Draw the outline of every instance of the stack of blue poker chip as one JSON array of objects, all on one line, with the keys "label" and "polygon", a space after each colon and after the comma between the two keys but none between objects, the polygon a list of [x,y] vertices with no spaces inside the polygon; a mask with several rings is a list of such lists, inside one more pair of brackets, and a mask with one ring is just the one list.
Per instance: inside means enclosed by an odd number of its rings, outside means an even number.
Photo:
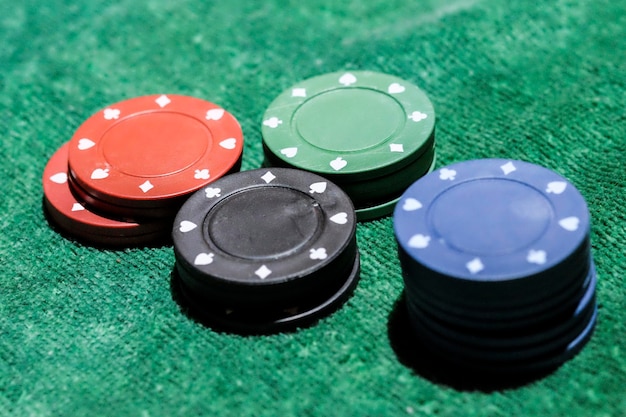
[{"label": "stack of blue poker chip", "polygon": [[584,199],[574,185],[553,171],[522,161],[494,159],[461,162],[438,170],[417,181],[403,194],[394,212],[394,226],[405,286],[406,304],[412,326],[424,346],[455,364],[475,369],[499,372],[523,372],[542,371],[560,365],[581,350],[593,333],[597,315],[595,294],[596,276],[590,246],[590,216]]}]

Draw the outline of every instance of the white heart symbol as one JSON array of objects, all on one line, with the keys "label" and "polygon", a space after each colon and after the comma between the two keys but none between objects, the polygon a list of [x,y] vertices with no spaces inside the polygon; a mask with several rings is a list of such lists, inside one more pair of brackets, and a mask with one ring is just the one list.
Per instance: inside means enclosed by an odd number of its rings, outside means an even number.
[{"label": "white heart symbol", "polygon": [[288,148],[284,148],[280,150],[280,153],[284,155],[288,158],[292,158],[293,157],[297,154],[298,148],[296,147],[290,147]]},{"label": "white heart symbol", "polygon": [[322,193],[326,190],[327,184],[327,182],[318,182],[310,185],[310,193]]},{"label": "white heart symbol", "polygon": [[212,253],[201,253],[196,256],[194,263],[196,265],[207,265],[212,263],[213,261],[214,254]]},{"label": "white heart symbol", "polygon": [[403,207],[402,205],[403,210],[408,211],[414,211],[419,209],[423,207],[422,206],[421,202],[413,198],[407,198],[404,202]]},{"label": "white heart symbol", "polygon": [[556,181],[548,183],[546,190],[547,193],[561,194],[566,188],[567,184],[566,182],[559,181]]},{"label": "white heart symbol", "polygon": [[67,175],[65,172],[62,172],[55,174],[50,177],[50,180],[55,183],[60,184],[64,184],[67,180]]},{"label": "white heart symbol", "polygon": [[219,144],[220,146],[226,149],[232,150],[233,149],[236,147],[236,139],[234,138],[229,138],[219,142]]},{"label": "white heart symbol", "polygon": [[426,236],[421,234],[418,234],[411,237],[408,243],[409,247],[416,248],[420,249],[425,248],[429,245],[430,240],[430,236]]},{"label": "white heart symbol", "polygon": [[559,221],[559,225],[563,228],[568,231],[575,231],[578,229],[579,225],[579,219],[576,217],[568,217]]},{"label": "white heart symbol", "polygon": [[337,158],[331,161],[330,164],[330,165],[334,170],[338,171],[345,167],[347,165],[347,161],[340,157],[337,157]]},{"label": "white heart symbol", "polygon": [[206,115],[206,119],[209,120],[220,120],[224,114],[224,109],[218,108],[216,109],[212,109],[207,111]]},{"label": "white heart symbol", "polygon": [[194,223],[186,220],[184,220],[180,222],[179,230],[183,233],[189,232],[190,231],[196,228],[198,226]]},{"label": "white heart symbol", "polygon": [[102,169],[98,168],[93,171],[91,175],[91,179],[103,179],[108,177],[108,169]]},{"label": "white heart symbol", "polygon": [[81,150],[86,150],[94,146],[95,144],[96,143],[87,138],[81,138],[78,142],[78,149]]},{"label": "white heart symbol", "polygon": [[337,224],[346,224],[347,222],[347,213],[345,212],[341,212],[336,214],[331,217],[330,218],[331,221]]},{"label": "white heart symbol", "polygon": [[356,82],[357,81],[356,77],[352,74],[350,73],[346,73],[339,78],[339,83],[345,86],[348,86]]},{"label": "white heart symbol", "polygon": [[393,83],[389,85],[388,89],[388,93],[391,94],[396,94],[401,93],[405,91],[405,87],[397,83]]},{"label": "white heart symbol", "polygon": [[74,203],[72,206],[71,210],[72,212],[85,210],[84,206],[83,206],[79,203]]}]

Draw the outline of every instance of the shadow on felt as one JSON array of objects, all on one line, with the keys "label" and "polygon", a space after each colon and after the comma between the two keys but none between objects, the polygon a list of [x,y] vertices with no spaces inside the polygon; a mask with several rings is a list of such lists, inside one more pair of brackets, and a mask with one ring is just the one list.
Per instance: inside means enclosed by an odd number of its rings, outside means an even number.
[{"label": "shadow on felt", "polygon": [[429,349],[417,333],[411,326],[405,300],[405,294],[403,293],[396,301],[388,319],[388,336],[393,350],[401,363],[412,370],[420,376],[434,383],[445,385],[449,386],[460,391],[472,391],[491,392],[518,388],[533,382],[550,374],[556,370],[558,366],[538,372],[519,373],[513,374],[493,372],[486,372],[479,369],[466,368]]}]

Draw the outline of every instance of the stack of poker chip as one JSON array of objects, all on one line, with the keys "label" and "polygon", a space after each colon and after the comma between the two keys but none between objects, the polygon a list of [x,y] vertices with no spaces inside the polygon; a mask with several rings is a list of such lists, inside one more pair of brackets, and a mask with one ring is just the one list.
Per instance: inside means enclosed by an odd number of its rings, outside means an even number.
[{"label": "stack of poker chip", "polygon": [[198,317],[213,327],[244,333],[266,333],[302,327],[330,313],[340,306],[352,292],[359,279],[359,256],[356,240],[356,217],[351,200],[337,185],[317,175],[304,171],[282,168],[245,171],[226,176],[192,195],[181,208],[175,220],[172,234],[176,261],[174,280],[185,305]]},{"label": "stack of poker chip", "polygon": [[224,175],[239,170],[243,145],[242,131],[236,119],[218,105],[196,98],[177,95],[155,95],[134,98],[111,105],[87,119],[77,130],[69,142],[65,144],[50,158],[43,174],[44,206],[51,222],[64,233],[87,243],[108,246],[134,246],[154,243],[169,238],[173,217],[189,195]]},{"label": "stack of poker chip", "polygon": [[266,166],[290,167],[317,173],[339,185],[353,200],[359,220],[366,220],[390,214],[403,191],[416,180],[433,169],[435,162],[435,113],[432,105],[425,93],[412,83],[391,75],[364,71],[330,73],[305,80],[291,87],[276,97],[264,114],[262,132]]},{"label": "stack of poker chip", "polygon": [[543,167],[520,161],[487,159],[462,162],[437,170],[413,184],[403,195],[394,211],[394,226],[404,278],[406,303],[413,330],[424,346],[450,363],[474,370],[511,373],[542,371],[558,366],[581,350],[592,334],[597,314],[595,296],[596,276],[590,248],[590,219],[585,201],[574,185],[559,175]]}]

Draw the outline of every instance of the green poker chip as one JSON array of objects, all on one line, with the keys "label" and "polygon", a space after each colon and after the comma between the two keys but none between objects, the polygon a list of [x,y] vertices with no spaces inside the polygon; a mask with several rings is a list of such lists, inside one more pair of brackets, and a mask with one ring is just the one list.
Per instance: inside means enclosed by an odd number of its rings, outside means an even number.
[{"label": "green poker chip", "polygon": [[353,200],[360,220],[390,214],[394,203],[408,185],[430,171],[435,159],[435,114],[432,104],[425,93],[412,83],[391,75],[365,71],[331,73],[304,80],[281,93],[268,107],[263,118],[262,132],[266,165],[301,169],[325,176],[342,187]]}]

